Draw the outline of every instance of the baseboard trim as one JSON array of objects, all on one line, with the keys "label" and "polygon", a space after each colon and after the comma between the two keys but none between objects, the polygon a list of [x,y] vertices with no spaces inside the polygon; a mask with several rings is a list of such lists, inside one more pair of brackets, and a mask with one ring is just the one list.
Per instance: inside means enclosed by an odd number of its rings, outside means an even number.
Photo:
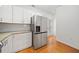
[{"label": "baseboard trim", "polygon": [[79,48],[74,47],[67,43],[63,41],[57,39],[55,40],[66,45],[74,49],[79,50]]}]

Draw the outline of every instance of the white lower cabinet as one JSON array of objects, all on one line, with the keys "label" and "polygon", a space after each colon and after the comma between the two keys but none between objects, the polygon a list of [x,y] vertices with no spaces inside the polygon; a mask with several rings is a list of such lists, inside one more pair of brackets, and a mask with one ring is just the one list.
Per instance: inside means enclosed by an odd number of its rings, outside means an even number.
[{"label": "white lower cabinet", "polygon": [[30,33],[25,33],[21,34],[18,34],[14,35],[13,44],[13,51],[16,52],[29,47],[32,45],[32,36],[31,38],[32,34]]},{"label": "white lower cabinet", "polygon": [[32,46],[32,33],[30,32],[26,33],[18,34],[15,34],[7,38],[5,38],[7,39],[3,41],[4,45],[1,50],[3,54],[4,53],[8,53],[15,52],[22,50],[26,48],[28,48]]},{"label": "white lower cabinet", "polygon": [[3,41],[4,46],[3,46],[1,50],[3,54],[4,53],[9,53],[13,52],[12,41],[13,40],[13,36],[9,36],[11,37],[5,38],[7,39]]},{"label": "white lower cabinet", "polygon": [[26,35],[26,48],[33,46],[32,45],[32,32],[28,33]]}]

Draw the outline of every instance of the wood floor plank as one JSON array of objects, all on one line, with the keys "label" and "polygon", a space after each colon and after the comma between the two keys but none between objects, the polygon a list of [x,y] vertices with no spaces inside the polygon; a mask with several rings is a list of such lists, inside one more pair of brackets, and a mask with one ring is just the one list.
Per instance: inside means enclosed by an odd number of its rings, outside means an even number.
[{"label": "wood floor plank", "polygon": [[79,50],[73,48],[60,42],[56,41],[56,37],[54,36],[49,36],[48,39],[48,44],[38,49],[34,50],[31,46],[31,48],[29,48],[16,52],[19,53],[75,53],[75,52],[79,53]]}]

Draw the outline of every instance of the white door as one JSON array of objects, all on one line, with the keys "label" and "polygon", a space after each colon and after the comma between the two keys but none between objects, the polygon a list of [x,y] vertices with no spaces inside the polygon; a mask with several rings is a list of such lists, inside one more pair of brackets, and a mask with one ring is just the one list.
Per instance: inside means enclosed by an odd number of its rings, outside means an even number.
[{"label": "white door", "polygon": [[3,41],[4,45],[2,48],[2,53],[9,53],[13,52],[12,44],[13,36],[9,36],[11,37],[5,38],[7,39]]},{"label": "white door", "polygon": [[2,22],[11,23],[12,23],[12,6],[6,5],[1,7],[2,11],[1,10],[2,14]]},{"label": "white door", "polygon": [[13,6],[13,23],[23,23],[24,20],[22,19],[24,19],[23,14],[23,8],[17,6]]}]

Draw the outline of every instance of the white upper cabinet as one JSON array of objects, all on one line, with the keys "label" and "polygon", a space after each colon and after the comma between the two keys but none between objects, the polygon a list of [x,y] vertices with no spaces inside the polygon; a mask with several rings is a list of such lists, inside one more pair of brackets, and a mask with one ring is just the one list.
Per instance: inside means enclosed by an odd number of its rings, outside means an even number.
[{"label": "white upper cabinet", "polygon": [[23,8],[17,6],[13,6],[13,23],[23,23],[24,21],[24,16],[23,18],[24,13],[23,12]]},{"label": "white upper cabinet", "polygon": [[24,9],[24,23],[29,24],[31,23],[31,13],[26,9]]},{"label": "white upper cabinet", "polygon": [[2,7],[0,7],[0,23],[2,20]]},{"label": "white upper cabinet", "polygon": [[0,7],[0,22],[13,23],[21,23],[30,24],[31,22],[31,20],[32,12],[27,9],[23,8],[19,6],[14,6],[8,5],[4,5]]},{"label": "white upper cabinet", "polygon": [[0,21],[3,22],[12,23],[12,6],[6,5],[5,6],[1,6],[0,9]]}]

